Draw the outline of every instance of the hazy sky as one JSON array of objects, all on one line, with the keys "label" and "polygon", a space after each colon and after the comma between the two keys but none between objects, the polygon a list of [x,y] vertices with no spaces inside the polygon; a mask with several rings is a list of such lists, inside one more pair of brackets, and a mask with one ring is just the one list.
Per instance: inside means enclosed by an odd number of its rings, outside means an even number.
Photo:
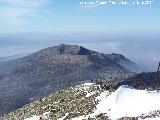
[{"label": "hazy sky", "polygon": [[[126,29],[124,30],[141,29],[160,29],[160,23],[159,25],[160,17],[160,2],[157,0],[153,0],[154,2],[150,5],[128,5],[130,4],[124,5],[101,5],[90,7],[81,7],[80,2],[84,1],[88,2],[89,1],[95,2],[96,0],[4,0],[0,0],[0,33],[33,32],[61,31],[65,32],[72,31],[70,32],[77,31],[96,31],[115,30],[119,30]],[[150,0],[110,0],[112,1],[127,1],[131,3],[135,1],[144,2]],[[104,0],[97,0],[98,1],[106,1]]]},{"label": "hazy sky", "polygon": [[[63,43],[78,44],[97,51],[107,53],[120,53],[124,55],[137,63],[150,70],[155,70],[157,62],[160,60],[160,16],[160,2],[156,0],[96,0],[74,0],[0,0],[0,57],[8,56],[21,53],[30,53],[41,49],[45,47],[52,46]],[[90,3],[88,2],[97,3],[94,5],[86,6],[82,5],[82,2]],[[107,2],[107,5],[100,5],[100,2],[105,2],[103,1]],[[109,3],[109,1],[116,2],[116,5]],[[125,1],[128,3],[125,5],[121,5]],[[147,1],[151,2],[151,4],[147,4]],[[137,1],[139,4],[138,6]]]}]

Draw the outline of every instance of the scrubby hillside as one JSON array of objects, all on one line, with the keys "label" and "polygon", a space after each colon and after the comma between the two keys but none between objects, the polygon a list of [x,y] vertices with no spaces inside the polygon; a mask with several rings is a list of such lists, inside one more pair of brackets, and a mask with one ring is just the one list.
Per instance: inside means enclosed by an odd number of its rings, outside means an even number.
[{"label": "scrubby hillside", "polygon": [[154,89],[152,90],[156,89],[160,89],[160,72],[150,72],[148,73],[143,73],[135,75],[131,77],[129,77],[120,82],[117,82],[119,83],[115,85],[118,87],[122,85],[128,85],[138,89]]},{"label": "scrubby hillside", "polygon": [[[88,81],[92,80],[93,81],[101,80],[106,79],[104,80],[111,81],[117,78],[126,78],[130,74],[132,74],[130,70],[124,66],[123,66],[118,62],[124,60],[128,61],[128,59],[121,55],[115,54],[104,54],[93,51],[80,46],[74,45],[66,45],[62,44],[54,47],[50,47],[34,53],[28,56],[18,59],[10,61],[0,65],[0,109],[0,115],[11,111],[21,107],[26,104],[32,101],[62,89]],[[133,64],[131,61],[127,64]],[[124,58],[121,60],[119,59]]]},{"label": "scrubby hillside", "polygon": [[137,64],[126,58],[122,55],[120,54],[113,54],[115,53],[108,55],[105,56],[108,58],[111,60],[112,60],[121,65],[133,72],[138,72],[136,73],[141,72],[141,69]]}]

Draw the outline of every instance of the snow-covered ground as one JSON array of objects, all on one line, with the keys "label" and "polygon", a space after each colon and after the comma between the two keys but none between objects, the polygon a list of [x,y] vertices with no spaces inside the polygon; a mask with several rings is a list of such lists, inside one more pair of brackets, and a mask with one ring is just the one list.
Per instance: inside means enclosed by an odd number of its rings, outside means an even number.
[{"label": "snow-covered ground", "polygon": [[154,118],[147,118],[144,120],[160,120],[160,117],[156,117]]},{"label": "snow-covered ground", "polygon": [[152,111],[159,110],[160,110],[160,93],[154,92],[156,91],[149,92],[145,90],[137,90],[128,86],[121,86],[114,92],[110,95],[109,95],[108,91],[103,92],[96,98],[99,102],[96,106],[95,112],[86,116],[81,116],[77,118],[73,118],[72,120],[81,120],[85,118],[92,117],[101,113],[106,113],[106,115],[110,117],[113,120],[124,117],[134,117],[139,116],[143,114],[147,114]]},{"label": "snow-covered ground", "polygon": [[[160,93],[154,91],[138,90],[128,86],[120,86],[115,92],[109,93],[109,91],[105,91],[99,94],[100,95],[96,97],[96,100],[98,101],[98,105],[97,103],[96,108],[93,113],[89,114],[85,116],[80,116],[76,118],[72,118],[72,120],[79,120],[86,119],[90,117],[93,118],[101,113],[103,113],[107,115],[112,120],[117,120],[118,118],[127,117],[135,117],[143,115],[147,115],[151,112],[156,110],[160,110]],[[95,85],[96,84],[89,83],[85,83],[82,90],[83,90],[87,92],[87,95],[84,97],[89,97],[95,94],[95,91],[88,91],[90,87]],[[27,120],[38,120],[41,118],[39,117],[46,118],[50,113],[48,112],[46,113],[45,113],[41,116],[34,116],[30,118],[24,119]],[[154,118],[147,118],[144,120],[160,120],[160,117],[156,117]],[[69,114],[70,113],[65,113],[67,114],[63,117],[58,119],[61,120],[62,120],[66,118]]]},{"label": "snow-covered ground", "polygon": [[126,116],[129,117],[139,116],[143,114],[147,114],[152,111],[159,110],[160,110],[160,94],[156,92],[150,92],[143,90],[138,90],[131,88],[127,86],[121,86],[112,94],[110,96],[106,97],[107,95],[109,95],[104,92],[99,96],[96,98],[100,101],[99,104],[95,107],[97,108],[94,113],[94,114],[103,113],[107,113],[108,117],[109,115],[112,120]]}]

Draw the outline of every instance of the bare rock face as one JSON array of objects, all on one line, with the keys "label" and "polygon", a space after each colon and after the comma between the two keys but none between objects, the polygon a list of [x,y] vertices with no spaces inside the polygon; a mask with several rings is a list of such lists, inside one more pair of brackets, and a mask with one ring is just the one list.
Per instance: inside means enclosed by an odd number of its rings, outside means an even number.
[{"label": "bare rock face", "polygon": [[47,95],[50,93],[87,81],[92,80],[94,81],[103,79],[111,81],[117,77],[121,77],[126,76],[126,74],[130,73],[130,69],[121,64],[124,61],[128,61],[126,64],[130,65],[131,63],[133,66],[133,62],[121,55],[115,54],[104,54],[93,51],[80,46],[74,45],[66,45],[62,44],[54,47],[50,47],[24,57],[6,62],[0,65],[0,115],[11,111],[21,107],[26,104],[32,101]]}]

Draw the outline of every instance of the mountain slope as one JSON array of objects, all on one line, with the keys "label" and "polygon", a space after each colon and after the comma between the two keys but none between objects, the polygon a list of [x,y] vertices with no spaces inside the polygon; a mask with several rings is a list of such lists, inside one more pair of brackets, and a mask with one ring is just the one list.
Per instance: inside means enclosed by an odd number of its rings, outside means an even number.
[{"label": "mountain slope", "polygon": [[160,112],[160,102],[159,104],[160,97],[160,93],[157,91],[138,90],[133,88],[129,86],[121,86],[114,91],[102,89],[100,84],[92,83],[85,83],[80,85],[76,86],[63,90],[42,98],[24,106],[24,107],[15,111],[0,117],[0,119],[5,120],[61,120],[137,120],[142,119],[144,120],[151,119],[155,120],[159,118]]},{"label": "mountain slope", "polygon": [[128,85],[138,89],[154,89],[152,90],[156,89],[160,89],[160,73],[158,72],[150,72],[148,73],[143,73],[135,75],[131,77],[127,78],[124,80],[120,82],[118,82],[116,86],[118,87],[122,85]]},{"label": "mountain slope", "polygon": [[94,81],[103,79],[108,80],[112,80],[118,77],[127,77],[127,75],[130,71],[128,69],[121,65],[116,61],[109,57],[113,55],[108,53],[108,55],[89,50],[80,46],[74,45],[65,45],[63,44],[58,46],[47,48],[22,58],[10,61],[0,65],[0,109],[0,115],[11,111],[21,107],[26,104],[41,97],[48,95],[50,93],[69,87],[76,84],[91,80]]},{"label": "mountain slope", "polygon": [[133,62],[130,60],[124,57],[123,55],[119,54],[113,54],[115,53],[108,55],[105,56],[108,58],[111,60],[112,60],[121,65],[129,70],[133,72],[140,72],[141,70],[141,68]]}]

